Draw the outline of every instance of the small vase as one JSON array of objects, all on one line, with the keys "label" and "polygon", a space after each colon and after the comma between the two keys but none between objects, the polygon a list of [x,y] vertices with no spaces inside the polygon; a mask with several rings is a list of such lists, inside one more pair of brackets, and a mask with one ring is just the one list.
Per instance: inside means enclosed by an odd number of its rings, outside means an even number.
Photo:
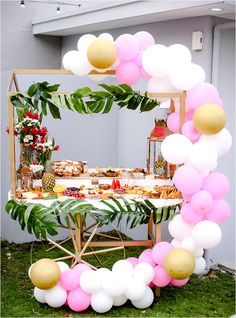
[{"label": "small vase", "polygon": [[35,162],[35,150],[31,148],[32,147],[28,144],[21,144],[20,147],[20,163],[23,164],[27,164],[29,166],[34,160]]}]

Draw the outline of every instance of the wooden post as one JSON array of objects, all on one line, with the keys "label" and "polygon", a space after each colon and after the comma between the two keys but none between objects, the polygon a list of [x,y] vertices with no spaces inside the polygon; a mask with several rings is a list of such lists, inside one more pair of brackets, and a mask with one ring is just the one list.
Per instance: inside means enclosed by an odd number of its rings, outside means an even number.
[{"label": "wooden post", "polygon": [[15,139],[14,132],[14,107],[10,100],[10,96],[8,93],[8,102],[9,122],[9,137],[10,153],[9,151],[10,159],[10,195],[11,199],[16,197],[16,171],[15,152],[15,142],[14,137]]},{"label": "wooden post", "polygon": [[81,244],[82,232],[82,228],[83,224],[82,223],[82,219],[80,214],[79,211],[76,215],[75,230],[75,239],[77,247],[79,253],[81,252],[82,242]]}]

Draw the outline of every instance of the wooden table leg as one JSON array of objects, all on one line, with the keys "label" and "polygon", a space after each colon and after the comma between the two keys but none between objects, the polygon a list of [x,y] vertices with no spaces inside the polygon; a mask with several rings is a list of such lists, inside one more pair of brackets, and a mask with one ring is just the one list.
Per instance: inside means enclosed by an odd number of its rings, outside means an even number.
[{"label": "wooden table leg", "polygon": [[[156,224],[155,227],[155,242],[158,243],[161,241],[161,224],[159,223],[160,224]],[[161,291],[160,287],[155,287],[155,295],[156,297],[160,297]]]},{"label": "wooden table leg", "polygon": [[77,247],[78,252],[80,253],[82,248],[82,228],[83,224],[82,223],[82,219],[80,213],[77,213],[76,216],[76,221],[78,222],[75,222],[75,239]]}]

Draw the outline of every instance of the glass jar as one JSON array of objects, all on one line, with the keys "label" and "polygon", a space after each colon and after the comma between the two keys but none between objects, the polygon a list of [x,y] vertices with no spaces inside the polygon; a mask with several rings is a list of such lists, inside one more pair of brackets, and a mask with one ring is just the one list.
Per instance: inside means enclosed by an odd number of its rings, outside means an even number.
[{"label": "glass jar", "polygon": [[34,148],[33,150],[29,144],[21,144],[20,147],[20,163],[23,164],[27,164],[29,166],[36,158],[36,154]]}]

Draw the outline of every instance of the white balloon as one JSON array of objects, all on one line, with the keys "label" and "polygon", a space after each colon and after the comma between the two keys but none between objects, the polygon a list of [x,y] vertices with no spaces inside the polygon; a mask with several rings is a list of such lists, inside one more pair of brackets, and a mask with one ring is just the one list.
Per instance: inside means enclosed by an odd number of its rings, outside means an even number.
[{"label": "white balloon", "polygon": [[176,66],[172,68],[169,75],[169,79],[172,85],[178,89],[181,90],[188,90],[192,88],[198,84],[205,81],[205,72],[202,67],[196,64],[190,63],[184,63],[186,64],[181,64]]},{"label": "white balloon", "polygon": [[130,299],[132,301],[138,300],[144,296],[146,290],[146,286],[144,282],[140,279],[136,278],[131,278],[128,282],[127,288],[125,294],[129,300]]},{"label": "white balloon", "polygon": [[170,71],[169,56],[169,52],[167,47],[163,45],[157,44],[149,47],[145,50],[142,56],[142,64],[145,71],[149,74],[154,77],[163,77],[168,75]]},{"label": "white balloon", "polygon": [[197,248],[195,251],[194,256],[197,257],[202,257],[204,253],[204,252],[203,248]]},{"label": "white balloon", "polygon": [[162,143],[161,146],[161,152],[165,160],[173,164],[181,164],[186,162],[188,158],[191,151],[192,145],[191,141],[186,137],[183,135],[179,134],[175,133],[177,134],[172,134],[166,137]]},{"label": "white balloon", "polygon": [[76,65],[78,60],[80,57],[80,53],[76,50],[72,50],[68,52],[63,56],[62,63],[64,68],[70,70]]},{"label": "white balloon", "polygon": [[197,246],[193,240],[192,237],[188,237],[184,238],[180,245],[181,247],[186,249],[190,251],[195,257],[202,256],[203,254],[203,249],[198,247]]},{"label": "white balloon", "polygon": [[116,306],[121,306],[125,304],[128,299],[125,295],[119,295],[121,296],[113,297],[113,305]]},{"label": "white balloon", "polygon": [[59,284],[54,287],[48,290],[46,290],[45,297],[45,299],[48,305],[55,308],[60,307],[65,304],[67,297],[67,291],[64,289],[63,289]]},{"label": "white balloon", "polygon": [[171,245],[174,247],[180,247],[181,246],[181,242],[175,239],[174,238],[171,242]]},{"label": "white balloon", "polygon": [[97,269],[96,273],[99,275],[101,282],[109,275],[110,275],[111,271],[107,268],[100,268],[98,269]]},{"label": "white balloon", "polygon": [[123,276],[123,277],[128,279],[129,278],[133,275],[133,267],[131,263],[126,260],[120,260],[116,262],[115,262],[112,268],[112,272],[114,272]]},{"label": "white balloon", "polygon": [[170,63],[171,67],[182,64],[191,63],[191,59],[192,59],[190,50],[185,46],[181,44],[174,44],[170,46],[169,45],[168,49],[170,57]]},{"label": "white balloon", "polygon": [[192,237],[197,246],[202,248],[205,249],[210,249],[216,247],[220,242],[222,237],[222,233],[221,229],[218,224],[208,220],[203,220],[205,221],[201,221],[194,226],[192,232]]},{"label": "white balloon", "polygon": [[169,232],[172,237],[177,240],[180,241],[184,240],[187,237],[191,236],[192,232],[192,230],[194,226],[186,223],[182,218],[180,214],[178,214],[169,222],[168,227]]},{"label": "white balloon", "polygon": [[29,267],[28,271],[28,275],[31,280],[31,271],[33,264]]},{"label": "white balloon", "polygon": [[74,60],[72,67],[70,67],[70,70],[75,74],[81,76],[87,75],[92,69],[92,67],[88,60],[86,55],[82,52],[78,52],[78,56],[76,60],[75,62]]},{"label": "white balloon", "polygon": [[82,273],[80,277],[80,286],[83,291],[87,293],[96,293],[102,286],[102,284],[100,276],[97,272],[93,270],[89,270]]},{"label": "white balloon", "polygon": [[127,286],[127,280],[124,276],[117,272],[111,272],[110,274],[106,276],[102,283],[102,287],[104,291],[108,296],[113,297],[120,296],[125,293]]},{"label": "white balloon", "polygon": [[59,267],[61,272],[62,272],[69,269],[69,267],[65,262],[59,261],[57,262],[56,262]]},{"label": "white balloon", "polygon": [[223,155],[229,151],[232,145],[232,137],[229,131],[225,128],[223,128],[219,133],[211,135],[202,135],[200,138],[200,140],[211,142],[215,146],[217,150],[218,156],[222,156]]},{"label": "white balloon", "polygon": [[82,51],[87,52],[87,50],[90,44],[97,39],[97,37],[91,34],[86,34],[82,36],[81,36],[78,41],[77,43],[77,47],[79,51]]},{"label": "white balloon", "polygon": [[46,290],[43,290],[36,287],[34,287],[34,296],[37,301],[41,303],[46,303],[45,294],[46,294]]},{"label": "white balloon", "polygon": [[91,295],[91,306],[93,309],[95,311],[99,313],[103,313],[107,312],[112,308],[113,304],[113,298],[109,296],[102,291],[100,291],[96,293]]},{"label": "white balloon", "polygon": [[112,42],[114,41],[113,36],[111,34],[107,33],[103,33],[99,35],[98,38],[99,39],[103,39],[108,40]]},{"label": "white balloon", "polygon": [[134,277],[135,278],[137,278],[143,281],[144,281],[145,284],[150,284],[153,279],[155,275],[155,272],[153,268],[150,264],[144,262],[136,265],[133,271]]},{"label": "white balloon", "polygon": [[203,140],[201,140],[192,145],[191,152],[190,150],[188,161],[191,165],[201,171],[204,170],[212,170],[216,168],[217,162],[217,151],[215,145],[207,141]]},{"label": "white balloon", "polygon": [[200,275],[203,274],[204,271],[206,267],[206,262],[204,258],[202,257],[196,257],[195,259],[195,263],[194,274]]},{"label": "white balloon", "polygon": [[132,301],[132,303],[136,308],[143,309],[148,308],[152,304],[154,299],[154,295],[150,287],[146,287],[145,293],[143,297],[140,299],[136,301]]},{"label": "white balloon", "polygon": [[[153,77],[151,78],[150,78],[147,84],[147,92],[152,93],[173,92],[177,92],[178,91],[169,81],[168,77],[156,78],[158,77]],[[169,100],[169,98],[167,96],[166,98],[162,97],[157,97],[158,100],[163,101]]]}]

